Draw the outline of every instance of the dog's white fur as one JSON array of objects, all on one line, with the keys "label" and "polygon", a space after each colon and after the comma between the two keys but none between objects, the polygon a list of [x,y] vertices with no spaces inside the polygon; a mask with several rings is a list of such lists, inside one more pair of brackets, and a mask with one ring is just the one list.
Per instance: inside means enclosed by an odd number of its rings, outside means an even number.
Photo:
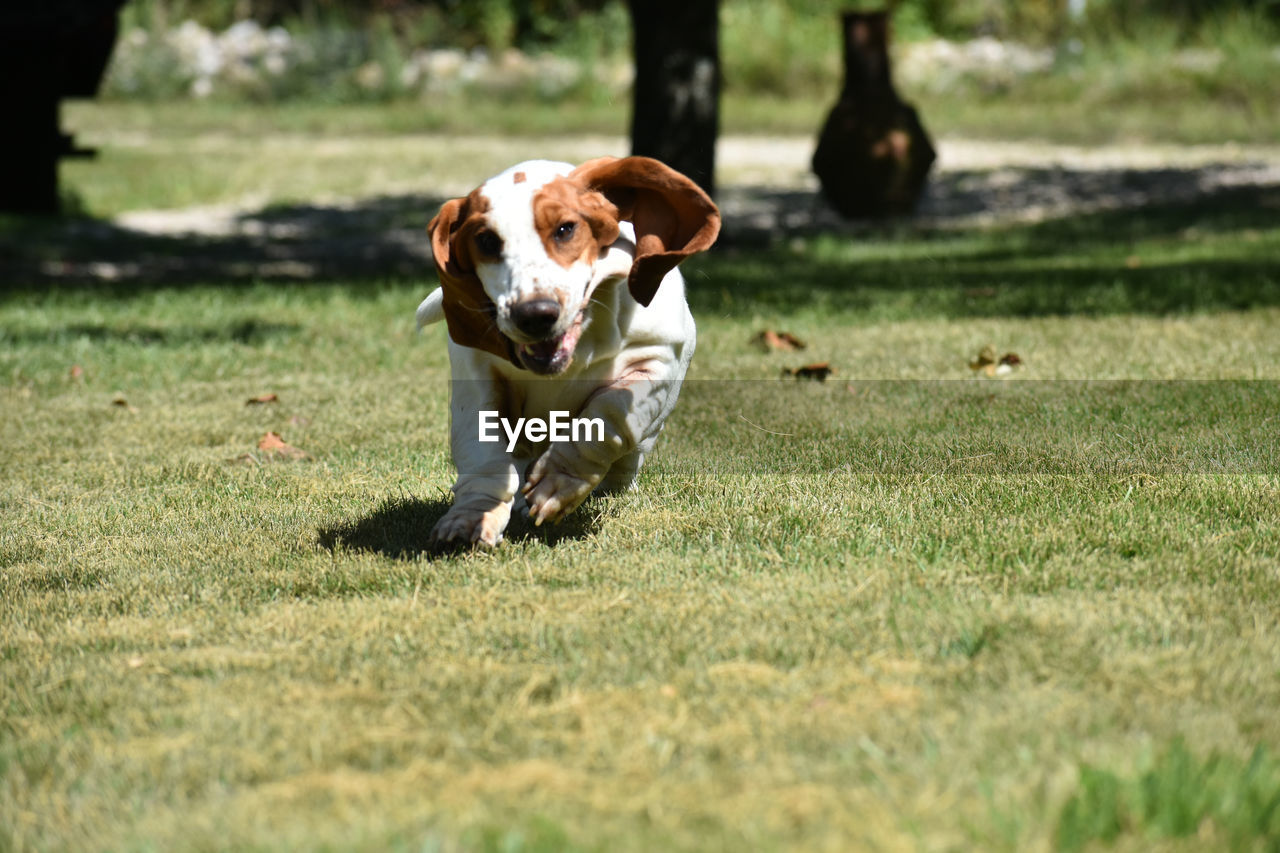
[{"label": "dog's white fur", "polygon": [[[487,181],[477,192],[487,203],[479,227],[501,239],[501,254],[474,262],[474,272],[492,306],[492,322],[515,354],[505,359],[493,351],[459,343],[451,336],[448,345],[451,368],[451,451],[458,472],[453,505],[432,531],[433,541],[497,545],[514,510],[526,507],[535,524],[562,519],[592,493],[630,488],[673,408],[695,348],[695,325],[685,298],[683,276],[674,268],[665,274],[647,306],[639,303],[627,284],[637,257],[637,236],[631,221],[617,220],[617,240],[567,264],[548,255],[547,227],[535,223],[535,196],[550,183],[575,173],[573,164],[539,160],[519,164]],[[575,417],[601,419],[605,425],[605,441],[520,443],[508,454],[506,441],[479,442],[479,411],[496,410],[505,418],[548,418],[552,411],[568,411]],[[513,309],[527,299],[553,299],[563,308],[543,350],[558,346],[553,360],[570,351],[567,367],[547,373],[524,368],[520,352],[531,343],[513,318]],[[417,309],[419,327],[448,318],[447,281],[442,269],[443,286],[430,294]]]}]

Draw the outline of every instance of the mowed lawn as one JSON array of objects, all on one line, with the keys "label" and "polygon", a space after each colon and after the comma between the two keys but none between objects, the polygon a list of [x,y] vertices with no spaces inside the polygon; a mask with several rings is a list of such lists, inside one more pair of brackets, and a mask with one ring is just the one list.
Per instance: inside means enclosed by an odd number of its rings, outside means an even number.
[{"label": "mowed lawn", "polygon": [[[0,315],[0,849],[736,850],[967,849],[1277,849],[1280,833],[1280,213],[1276,193],[1243,189],[1188,205],[997,228],[924,232],[904,228],[752,246],[731,243],[685,265],[700,338],[690,381],[636,492],[591,503],[557,528],[516,523],[497,551],[431,553],[426,534],[448,505],[448,369],[442,328],[414,333],[413,311],[435,276],[299,282],[4,284]],[[1025,361],[1009,380],[984,378],[967,365],[986,344]],[[750,341],[763,328],[792,332],[809,345],[798,352],[761,352]],[[836,369],[825,382],[798,382],[781,371],[824,361]],[[257,447],[270,431],[301,452],[291,457]]]}]

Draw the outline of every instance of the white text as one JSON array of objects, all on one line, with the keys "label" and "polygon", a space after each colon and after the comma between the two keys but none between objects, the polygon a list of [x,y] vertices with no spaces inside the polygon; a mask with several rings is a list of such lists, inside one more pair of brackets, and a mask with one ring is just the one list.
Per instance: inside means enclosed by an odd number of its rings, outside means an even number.
[{"label": "white text", "polygon": [[549,420],[538,418],[518,418],[513,425],[508,419],[501,417],[498,411],[480,410],[479,415],[478,441],[489,443],[500,441],[499,427],[507,439],[506,452],[512,453],[521,435],[532,444],[548,440],[552,442],[604,441],[604,422],[602,418],[571,418],[568,410],[554,410],[549,413]]}]

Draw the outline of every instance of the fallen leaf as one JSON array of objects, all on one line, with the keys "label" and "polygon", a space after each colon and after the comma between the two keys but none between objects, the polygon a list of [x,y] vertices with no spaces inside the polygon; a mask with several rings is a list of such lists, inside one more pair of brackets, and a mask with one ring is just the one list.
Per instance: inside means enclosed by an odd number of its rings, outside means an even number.
[{"label": "fallen leaf", "polygon": [[1132,255],[1126,258],[1124,263],[1125,263],[1126,268],[1133,269],[1139,268],[1143,265],[1140,256]]},{"label": "fallen leaf", "polygon": [[246,401],[246,405],[259,405],[280,402],[277,393],[265,393],[249,399]]},{"label": "fallen leaf", "polygon": [[991,378],[998,377],[1004,377],[1010,375],[1015,368],[1023,364],[1022,360],[1014,353],[1008,353],[995,363],[989,364],[982,367],[980,371],[981,375]]},{"label": "fallen leaf", "polygon": [[73,381],[83,381],[84,371],[82,367],[78,364],[73,364],[69,371],[69,378]]},{"label": "fallen leaf", "polygon": [[970,369],[987,377],[1000,377],[1010,375],[1015,368],[1022,366],[1024,362],[1018,354],[1009,352],[997,358],[995,348],[988,344],[980,352],[977,357],[969,362]]},{"label": "fallen leaf", "polygon": [[792,376],[798,380],[803,379],[815,380],[820,382],[824,380],[836,370],[827,362],[822,362],[805,365],[794,369],[784,367],[782,374],[788,376]]},{"label": "fallen leaf", "polygon": [[297,460],[310,458],[310,454],[300,449],[287,444],[279,434],[269,430],[258,442],[258,449],[268,454],[268,458],[278,457]]},{"label": "fallen leaf", "polygon": [[977,371],[988,365],[997,363],[995,347],[989,344],[983,347],[975,359],[969,361],[969,369]]},{"label": "fallen leaf", "polygon": [[782,351],[792,351],[806,348],[806,344],[788,332],[777,332],[772,329],[764,329],[758,333],[751,339],[751,343],[756,345],[765,351],[777,350]]}]

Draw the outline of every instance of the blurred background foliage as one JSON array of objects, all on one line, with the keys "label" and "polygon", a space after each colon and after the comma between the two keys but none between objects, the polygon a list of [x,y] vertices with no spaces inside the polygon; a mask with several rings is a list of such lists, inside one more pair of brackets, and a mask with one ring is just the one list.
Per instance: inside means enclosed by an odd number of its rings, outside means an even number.
[{"label": "blurred background foliage", "polygon": [[[438,106],[449,101],[584,106],[611,110],[628,99],[632,75],[630,20],[623,0],[132,0],[123,9],[121,35],[102,93],[106,99],[132,101],[186,100],[317,103],[397,102]],[[1187,102],[1211,103],[1202,127],[1177,131],[1184,138],[1266,138],[1275,120],[1274,80],[1280,77],[1280,0],[901,0],[893,6],[896,77],[903,92],[962,131],[981,132],[993,103],[1025,105],[1002,116],[1011,132],[1034,131],[1045,119],[1044,104],[1066,104],[1064,135],[1104,111],[1124,125],[1135,111],[1161,112],[1177,125]],[[753,104],[750,125],[765,130],[812,124],[812,102],[832,99],[841,81],[839,12],[885,5],[858,0],[721,0],[721,44],[725,98]]]},{"label": "blurred background foliage", "polygon": [[[226,28],[238,20],[252,19],[266,26],[359,27],[388,23],[398,36],[415,45],[530,49],[560,46],[578,28],[604,29],[625,18],[620,0],[132,0],[125,12],[128,24],[152,29],[192,18],[212,28]],[[845,9],[893,8],[900,36],[963,39],[984,35],[1044,44],[1073,33],[1139,36],[1155,21],[1176,30],[1180,38],[1195,41],[1203,24],[1225,16],[1248,15],[1275,22],[1280,16],[1280,0],[900,0],[886,4],[856,0],[722,0],[726,28],[733,29],[735,17],[755,20],[757,34],[766,41],[793,36],[771,29],[770,24],[802,25],[809,18],[830,20]]]}]

